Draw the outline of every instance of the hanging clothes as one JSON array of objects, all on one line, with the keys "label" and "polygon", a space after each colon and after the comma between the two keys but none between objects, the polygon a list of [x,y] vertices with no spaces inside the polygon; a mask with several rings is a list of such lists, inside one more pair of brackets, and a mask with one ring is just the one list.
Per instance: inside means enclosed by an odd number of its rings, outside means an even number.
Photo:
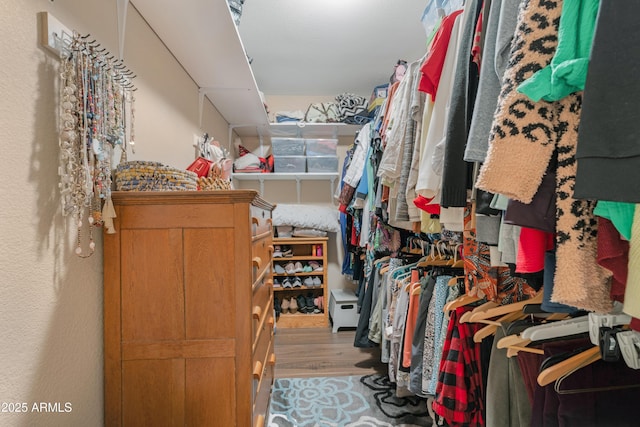
[{"label": "hanging clothes", "polygon": [[635,18],[640,10],[640,3],[626,1],[602,0],[591,55],[585,89],[585,96],[582,114],[583,118],[578,138],[579,142],[576,154],[578,161],[574,196],[578,198],[640,203],[640,193],[636,186],[628,184],[637,180],[637,172],[640,168],[640,146],[637,139],[639,122],[633,108],[640,96],[640,87],[637,83],[637,71],[640,66],[640,53],[637,48],[640,42],[640,29]]}]

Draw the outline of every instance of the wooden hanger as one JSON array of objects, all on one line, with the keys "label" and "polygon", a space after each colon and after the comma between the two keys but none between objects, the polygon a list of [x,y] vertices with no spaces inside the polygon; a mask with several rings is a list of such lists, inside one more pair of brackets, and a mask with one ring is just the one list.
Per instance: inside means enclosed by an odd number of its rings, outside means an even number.
[{"label": "wooden hanger", "polygon": [[467,294],[464,294],[454,300],[449,302],[444,306],[443,311],[445,313],[456,309],[456,308],[464,306],[481,300],[482,298],[475,296],[471,296]]},{"label": "wooden hanger", "polygon": [[471,311],[466,312],[460,317],[459,322],[462,323],[466,323],[472,314],[476,312],[481,311],[498,306],[498,304],[492,301],[488,301],[483,304],[476,307]]},{"label": "wooden hanger", "polygon": [[419,295],[421,294],[422,288],[420,283],[418,282],[419,283],[414,283],[411,289],[411,294],[412,296]]},{"label": "wooden hanger", "polygon": [[454,249],[454,261],[452,265],[452,268],[464,268],[465,263],[463,258],[458,259],[458,248],[462,246],[462,244],[457,244]]},{"label": "wooden hanger", "polygon": [[473,338],[475,343],[479,343],[485,338],[496,333],[497,329],[501,326],[503,322],[510,322],[518,319],[522,317],[523,313],[513,312],[509,313],[495,321],[485,320],[479,321],[482,323],[487,323],[487,325],[479,330],[475,333]]},{"label": "wooden hanger", "polygon": [[522,346],[510,346],[507,350],[507,357],[510,358],[516,355],[519,351],[523,351],[536,354],[544,355],[544,350],[537,348]]},{"label": "wooden hanger", "polygon": [[478,312],[472,315],[469,320],[471,322],[476,322],[480,320],[492,318],[505,315],[506,314],[514,312],[521,312],[525,305],[532,304],[541,303],[543,299],[543,293],[541,289],[534,297],[524,301],[503,305]]},{"label": "wooden hanger", "polygon": [[599,346],[595,346],[556,364],[543,370],[538,376],[537,381],[540,386],[545,386],[564,376],[601,359],[600,349]]},{"label": "wooden hanger", "polygon": [[496,345],[499,349],[507,348],[513,346],[521,346],[525,347],[532,342],[530,339],[526,339],[517,334],[506,336],[500,339]]}]

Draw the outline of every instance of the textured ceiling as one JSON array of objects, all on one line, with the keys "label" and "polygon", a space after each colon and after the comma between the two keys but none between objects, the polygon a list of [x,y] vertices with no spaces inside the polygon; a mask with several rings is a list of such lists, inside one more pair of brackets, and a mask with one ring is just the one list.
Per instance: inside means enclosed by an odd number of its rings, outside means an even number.
[{"label": "textured ceiling", "polygon": [[247,54],[252,60],[252,67],[259,89],[267,95],[336,95],[347,91],[369,97],[375,85],[387,83],[397,60],[402,59],[412,62],[422,57],[426,50],[425,44],[426,34],[420,19],[429,0],[245,0],[239,30]]}]

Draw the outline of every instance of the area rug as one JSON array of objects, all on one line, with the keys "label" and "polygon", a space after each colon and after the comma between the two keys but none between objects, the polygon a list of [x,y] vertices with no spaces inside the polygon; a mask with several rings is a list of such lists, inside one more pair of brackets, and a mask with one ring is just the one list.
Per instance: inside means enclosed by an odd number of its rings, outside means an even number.
[{"label": "area rug", "polygon": [[426,406],[426,399],[413,396],[396,398],[395,386],[386,375],[373,374],[364,376],[296,378],[284,378],[275,380],[272,392],[268,427],[413,427],[418,426],[423,427],[432,425]]}]

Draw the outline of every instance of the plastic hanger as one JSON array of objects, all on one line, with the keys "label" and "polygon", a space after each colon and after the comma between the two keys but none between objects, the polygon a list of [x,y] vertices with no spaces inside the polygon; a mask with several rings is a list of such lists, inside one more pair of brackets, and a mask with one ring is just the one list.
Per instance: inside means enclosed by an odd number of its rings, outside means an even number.
[{"label": "plastic hanger", "polygon": [[600,328],[605,327],[612,328],[621,325],[628,325],[631,321],[631,316],[623,313],[613,314],[606,314],[588,313],[589,333],[591,342],[595,345],[599,345],[600,339]]},{"label": "plastic hanger", "polygon": [[640,332],[633,330],[620,332],[616,335],[620,348],[621,353],[626,364],[633,369],[640,369]]},{"label": "plastic hanger", "polygon": [[530,327],[521,332],[520,336],[525,339],[528,339],[532,341],[538,341],[567,336],[581,334],[589,331],[589,323],[587,315],[581,317],[547,323]]},{"label": "plastic hanger", "polygon": [[500,316],[517,311],[521,312],[524,306],[528,304],[534,304],[542,302],[543,296],[542,290],[540,290],[534,297],[527,300],[522,301],[514,303],[503,305],[478,312],[472,315],[469,320],[471,322],[476,322],[480,320],[492,318]]}]

